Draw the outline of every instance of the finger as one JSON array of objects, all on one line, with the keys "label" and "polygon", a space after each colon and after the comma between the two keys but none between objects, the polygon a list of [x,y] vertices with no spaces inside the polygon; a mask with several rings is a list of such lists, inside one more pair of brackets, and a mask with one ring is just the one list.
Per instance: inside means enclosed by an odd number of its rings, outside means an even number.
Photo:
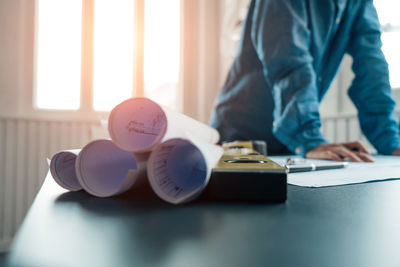
[{"label": "finger", "polygon": [[354,150],[352,149],[357,149],[367,154],[371,154],[370,153],[367,149],[362,142],[358,141],[354,141],[356,142],[343,143],[343,147],[344,146],[348,148]]},{"label": "finger", "polygon": [[323,151],[311,151],[306,154],[306,158],[315,159],[333,160],[336,161],[343,161],[343,159],[337,154],[329,150],[325,150]]},{"label": "finger", "polygon": [[332,151],[326,151],[326,153],[329,158],[326,158],[334,161],[343,161],[343,159],[344,158],[340,157],[340,155]]},{"label": "finger", "polygon": [[322,159],[322,152],[319,152],[311,151],[307,153],[306,153],[305,157],[311,159]]},{"label": "finger", "polygon": [[358,152],[357,154],[359,158],[360,158],[365,162],[374,162],[374,158],[369,154],[366,154],[362,152]]},{"label": "finger", "polygon": [[338,154],[342,157],[344,158],[348,158],[350,161],[355,162],[362,162],[363,160],[356,155],[357,154],[351,151],[345,147],[344,146],[340,146],[333,149],[333,153],[334,152]]}]

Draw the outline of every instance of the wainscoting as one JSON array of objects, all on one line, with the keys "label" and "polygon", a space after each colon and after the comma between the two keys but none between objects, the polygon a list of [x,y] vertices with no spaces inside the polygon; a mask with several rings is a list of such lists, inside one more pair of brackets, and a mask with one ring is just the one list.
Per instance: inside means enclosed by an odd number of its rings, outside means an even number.
[{"label": "wainscoting", "polygon": [[[332,142],[344,142],[351,141],[360,140],[366,143],[367,142],[361,131],[358,121],[357,115],[349,115],[347,116],[333,116],[322,118],[322,132],[325,138]],[[370,146],[369,143],[366,145]]]},{"label": "wainscoting", "polygon": [[92,121],[86,122],[53,121],[49,120],[37,120],[14,118],[1,118],[0,121],[0,251],[6,250],[40,187],[45,177],[48,170],[48,164],[46,159],[56,152],[63,149],[80,148],[95,137],[101,127],[99,122]]}]

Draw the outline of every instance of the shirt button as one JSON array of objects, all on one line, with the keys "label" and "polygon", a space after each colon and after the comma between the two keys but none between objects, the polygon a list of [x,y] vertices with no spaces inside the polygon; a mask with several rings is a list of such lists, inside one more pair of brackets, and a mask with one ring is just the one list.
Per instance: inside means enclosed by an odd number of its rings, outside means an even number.
[{"label": "shirt button", "polygon": [[336,19],[335,23],[338,24],[341,22],[341,18],[340,17],[336,18]]},{"label": "shirt button", "polygon": [[301,152],[301,148],[300,147],[296,147],[295,149],[295,153],[298,154],[302,153]]},{"label": "shirt button", "polygon": [[273,127],[276,127],[277,125],[276,121],[273,121]]}]

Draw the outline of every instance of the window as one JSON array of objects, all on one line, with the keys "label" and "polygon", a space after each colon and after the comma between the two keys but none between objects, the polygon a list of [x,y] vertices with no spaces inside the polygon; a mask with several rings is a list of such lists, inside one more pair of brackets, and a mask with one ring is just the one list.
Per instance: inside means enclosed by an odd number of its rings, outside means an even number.
[{"label": "window", "polygon": [[400,9],[400,4],[399,0],[375,0],[374,3],[376,7],[382,28],[382,39],[383,45],[382,49],[388,62],[389,66],[391,86],[394,88],[400,89],[400,24],[400,17],[398,13]]},{"label": "window", "polygon": [[36,60],[34,106],[40,109],[55,109],[108,111],[121,101],[132,96],[147,96],[166,106],[176,107],[180,67],[180,0],[37,0]]},{"label": "window", "polygon": [[81,21],[82,5],[77,1],[53,0],[40,0],[38,4],[37,17],[38,32],[37,33],[37,51],[36,74],[36,89],[37,87],[35,102],[38,108],[78,109],[80,101],[79,97],[80,93],[81,53]]},{"label": "window", "polygon": [[[146,0],[144,31],[145,32],[144,45],[144,92],[146,96],[158,102],[169,106],[173,108],[177,106],[177,94],[179,77],[180,61],[180,47],[179,43],[180,37],[180,9],[179,0]],[[169,10],[167,14],[164,11]]]},{"label": "window", "polygon": [[133,81],[134,43],[133,39],[134,27],[134,22],[133,18],[134,10],[134,4],[132,0],[94,0],[94,14],[93,71],[93,106],[95,110],[110,110],[118,103],[132,95],[133,87]]}]

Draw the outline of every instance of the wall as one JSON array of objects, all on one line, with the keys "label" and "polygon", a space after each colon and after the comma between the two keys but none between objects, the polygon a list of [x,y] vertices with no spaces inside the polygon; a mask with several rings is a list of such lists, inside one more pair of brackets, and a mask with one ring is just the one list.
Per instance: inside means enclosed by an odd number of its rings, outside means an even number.
[{"label": "wall", "polygon": [[214,100],[219,90],[220,61],[218,48],[220,31],[220,15],[221,0],[183,0],[182,43],[181,84],[180,95],[184,113],[205,123],[207,123],[209,119]]},{"label": "wall", "polygon": [[0,0],[0,34],[1,38],[0,47],[0,92],[1,96],[0,101],[0,115],[4,116],[9,115],[15,115],[20,113],[22,104],[19,100],[19,96],[23,88],[25,78],[24,59],[26,54],[24,42],[26,37],[25,30],[25,20],[27,19],[24,15],[26,1],[20,0]]},{"label": "wall", "polygon": [[45,177],[48,170],[48,164],[46,159],[50,158],[56,152],[63,149],[80,148],[95,137],[100,127],[99,122],[93,121],[86,122],[46,120],[40,120],[17,118],[1,118],[0,121],[0,236],[0,251],[7,250],[15,233],[26,214]]}]

